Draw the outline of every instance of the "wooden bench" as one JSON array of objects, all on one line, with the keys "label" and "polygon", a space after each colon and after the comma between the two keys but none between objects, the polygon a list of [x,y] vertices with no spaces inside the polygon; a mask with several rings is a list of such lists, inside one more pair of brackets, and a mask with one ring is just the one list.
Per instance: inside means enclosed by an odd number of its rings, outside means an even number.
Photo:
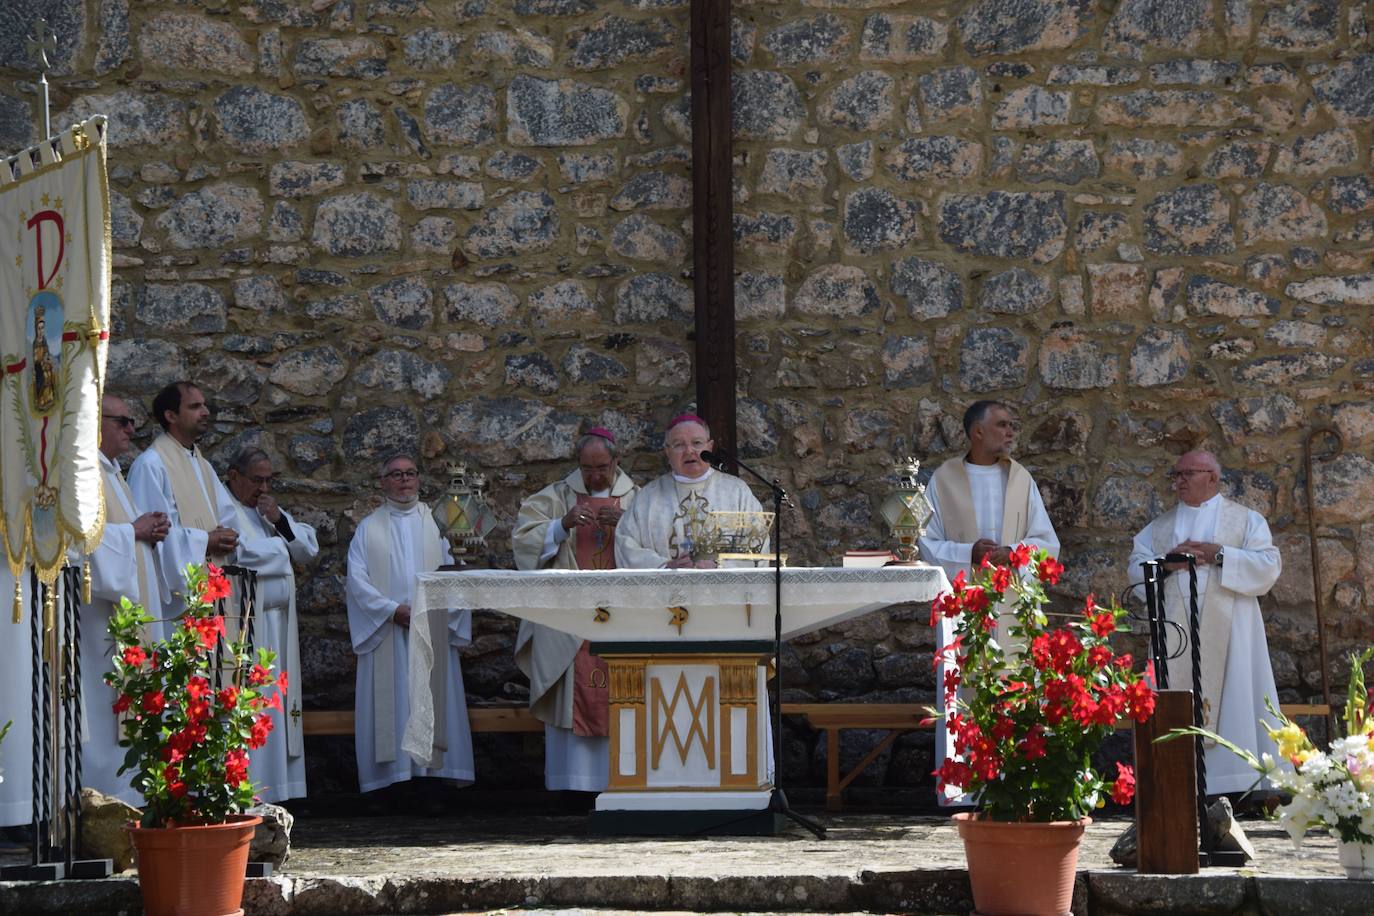
[{"label": "wooden bench", "polygon": [[[802,716],[810,727],[825,732],[827,753],[826,806],[831,813],[842,810],[844,789],[903,734],[914,730],[932,727],[923,704],[807,703],[783,703],[783,714]],[[468,706],[469,724],[473,733],[543,733],[544,725],[523,706]],[[888,733],[867,755],[846,774],[840,772],[839,733],[849,729],[884,730]],[[354,734],[354,713],[350,710],[308,710],[303,712],[303,730],[307,736],[344,736]],[[1280,709],[1287,717],[1328,715],[1328,707],[1323,704],[1283,704]]]},{"label": "wooden bench", "polygon": [[[917,704],[817,704],[783,703],[783,714],[802,716],[811,727],[826,733],[827,759],[826,809],[836,812],[842,810],[842,791],[904,732],[932,725],[921,723],[926,716],[924,707]],[[473,733],[543,733],[544,725],[523,706],[468,706],[469,724]],[[876,747],[847,774],[841,774],[839,759],[839,733],[846,729],[883,729],[889,732]],[[310,736],[345,736],[354,734],[354,713],[350,710],[305,710],[303,714],[303,732]]]}]

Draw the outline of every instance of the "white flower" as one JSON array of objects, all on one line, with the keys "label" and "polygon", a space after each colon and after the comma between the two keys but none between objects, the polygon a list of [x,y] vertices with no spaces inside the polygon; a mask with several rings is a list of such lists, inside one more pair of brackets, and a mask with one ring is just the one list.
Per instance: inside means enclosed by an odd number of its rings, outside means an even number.
[{"label": "white flower", "polygon": [[1301,768],[1301,774],[1305,777],[1316,779],[1322,777],[1332,769],[1332,762],[1326,754],[1318,752],[1303,764]]},{"label": "white flower", "polygon": [[1343,781],[1326,787],[1321,794],[1323,799],[1337,818],[1345,818],[1358,816],[1362,808],[1368,806],[1368,798],[1358,791],[1353,784]]}]

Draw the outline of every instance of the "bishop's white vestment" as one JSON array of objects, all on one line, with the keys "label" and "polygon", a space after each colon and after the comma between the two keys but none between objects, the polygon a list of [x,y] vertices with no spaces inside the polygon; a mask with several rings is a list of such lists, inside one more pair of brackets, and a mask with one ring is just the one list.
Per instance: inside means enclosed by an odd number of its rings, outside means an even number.
[{"label": "bishop's white vestment", "polygon": [[236,524],[235,502],[197,446],[188,450],[165,432],[153,444],[136,458],[130,469],[128,482],[136,503],[144,512],[161,511],[169,516],[171,527],[167,536],[158,546],[159,565],[166,590],[173,597],[169,615],[174,616],[181,612],[179,596],[185,592],[184,568],[189,564],[202,564],[208,559],[222,566],[225,557],[207,557],[208,532],[218,526],[234,528]]},{"label": "bishop's white vestment", "polygon": [[[349,547],[346,595],[350,635],[358,661],[355,704],[355,744],[361,791],[369,791],[417,776],[442,777],[469,784],[474,778],[473,753],[458,651],[471,640],[471,610],[448,611],[448,683],[442,702],[444,746],[441,765],[432,769],[416,765],[401,746],[410,707],[408,683],[408,629],[393,622],[398,604],[412,605],[417,574],[432,571],[452,559],[427,506],[421,502],[404,509],[388,502],[361,522]],[[430,613],[446,613],[437,607]]]},{"label": "bishop's white vestment", "polygon": [[703,511],[762,512],[760,503],[745,483],[733,475],[709,469],[707,473],[696,479],[683,478],[671,473],[663,475],[642,488],[630,509],[621,519],[615,539],[617,566],[623,568],[662,568],[671,560],[690,553],[691,545],[684,523],[684,510],[695,504]]},{"label": "bishop's white vestment", "polygon": [[268,710],[275,724],[266,744],[250,753],[250,775],[263,802],[274,803],[307,795],[300,698],[302,681],[296,603],[296,585],[293,564],[305,565],[319,555],[316,531],[281,509],[281,521],[274,526],[256,510],[234,500],[236,515],[233,526],[240,536],[233,562],[257,572],[254,646],[276,652],[276,670],[288,673],[288,689],[283,697],[283,711]]},{"label": "bishop's white vestment", "polygon": [[[1028,471],[1014,460],[1005,459],[991,466],[972,464],[962,456],[944,462],[933,474],[925,494],[934,512],[919,543],[922,560],[942,567],[951,582],[961,570],[967,578],[972,576],[972,547],[974,542],[984,537],[1000,545],[1013,547],[1024,543],[1057,556],[1060,545],[1037,488]],[[936,730],[936,770],[953,754],[953,739],[943,722]],[[935,685],[937,706],[947,713],[954,711],[945,705],[944,676],[948,667],[942,657],[937,657]],[[953,642],[957,620],[942,617],[937,623],[937,651]],[[939,803],[947,804],[952,796],[938,795]],[[962,793],[957,793],[952,798],[957,801]]]},{"label": "bishop's white vestment", "polygon": [[21,573],[23,621],[14,625],[10,613],[16,583],[6,563],[0,563],[0,595],[4,614],[0,618],[0,728],[8,721],[12,724],[6,737],[0,744],[0,817],[0,827],[31,824],[32,820],[32,675],[31,604],[29,570],[26,566]]},{"label": "bishop's white vestment", "polygon": [[[641,488],[630,509],[620,520],[615,541],[617,565],[623,568],[663,568],[672,559],[689,556],[692,546],[685,524],[688,512],[706,511],[761,512],[762,506],[747,485],[738,477],[709,468],[702,476],[694,479],[681,477],[671,472],[663,475]],[[766,730],[767,742],[768,777],[774,777],[774,737],[770,727]],[[766,694],[759,713],[771,723],[770,703]]]},{"label": "bishop's white vestment", "polygon": [[[1142,563],[1165,554],[1184,541],[1221,544],[1224,549],[1222,566],[1197,565],[1204,727],[1253,752],[1278,754],[1260,720],[1277,725],[1264,706],[1266,697],[1277,707],[1278,699],[1258,598],[1270,591],[1281,573],[1281,556],[1263,516],[1218,494],[1197,508],[1181,504],[1155,519],[1135,537],[1129,562],[1130,582],[1143,582]],[[1209,795],[1246,791],[1256,785],[1256,774],[1238,756],[1208,740],[1205,744],[1206,790]],[[1189,575],[1186,569],[1170,573],[1162,584],[1166,617],[1190,633]],[[1193,683],[1190,647],[1170,638],[1170,650],[1185,650],[1168,664],[1169,687],[1192,690]]]},{"label": "bishop's white vestment", "polygon": [[[545,784],[551,790],[604,791],[609,778],[609,737],[574,733],[575,668],[584,641],[574,635],[521,620],[515,647],[515,663],[530,680],[530,708],[533,715],[545,724]],[[578,569],[578,530],[571,533],[562,526],[562,519],[580,500],[594,505],[615,499],[623,511],[631,505],[639,487],[620,469],[609,490],[588,494],[580,468],[529,497],[521,504],[512,538],[516,564],[519,569]],[[587,533],[605,540],[592,555],[592,565],[598,568],[615,568],[615,531],[596,530]]]},{"label": "bishop's white vestment", "polygon": [[[153,546],[135,538],[133,522],[143,514],[134,501],[117,463],[101,453],[100,457],[106,508],[106,522],[100,546],[86,561],[91,567],[92,602],[81,607],[81,659],[83,702],[82,784],[140,808],[143,798],[130,784],[134,771],[116,776],[127,751],[117,745],[123,731],[111,707],[117,695],[102,679],[112,668],[114,646],[107,629],[113,608],[123,596],[140,605],[157,621],[164,617],[162,583]],[[149,625],[149,637],[159,637],[164,627],[157,623]]]}]

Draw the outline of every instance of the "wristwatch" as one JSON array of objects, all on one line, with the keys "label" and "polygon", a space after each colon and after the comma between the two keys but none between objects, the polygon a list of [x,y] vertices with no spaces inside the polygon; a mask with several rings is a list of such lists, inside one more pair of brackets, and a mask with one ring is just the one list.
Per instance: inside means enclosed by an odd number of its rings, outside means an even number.
[{"label": "wristwatch", "polygon": [[1224,555],[1224,546],[1219,546],[1214,556],[1213,565],[1219,568],[1223,567]]}]

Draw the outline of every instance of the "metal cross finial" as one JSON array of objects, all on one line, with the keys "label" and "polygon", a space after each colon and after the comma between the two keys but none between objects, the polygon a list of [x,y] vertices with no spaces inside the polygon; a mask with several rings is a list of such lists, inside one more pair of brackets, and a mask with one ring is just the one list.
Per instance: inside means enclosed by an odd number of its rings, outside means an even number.
[{"label": "metal cross finial", "polygon": [[39,89],[44,143],[51,137],[49,86],[46,75],[51,65],[48,59],[48,54],[55,54],[57,49],[56,35],[49,30],[47,20],[41,17],[35,22],[35,35],[27,38],[25,45],[27,51],[36,57],[39,71]]},{"label": "metal cross finial", "polygon": [[56,53],[57,45],[56,35],[48,29],[47,20],[41,17],[36,20],[35,29],[35,35],[26,38],[25,48],[32,55],[36,56],[39,72],[44,75],[51,66],[47,55]]}]

